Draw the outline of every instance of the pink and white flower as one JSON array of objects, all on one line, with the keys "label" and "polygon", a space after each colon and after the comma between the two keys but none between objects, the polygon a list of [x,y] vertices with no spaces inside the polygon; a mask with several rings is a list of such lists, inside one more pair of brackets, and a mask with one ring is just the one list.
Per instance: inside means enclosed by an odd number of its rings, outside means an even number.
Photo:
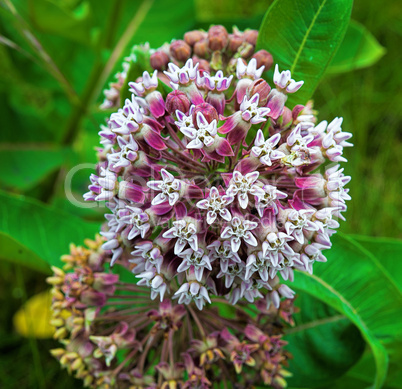
[{"label": "pink and white flower", "polygon": [[265,140],[262,130],[258,130],[254,143],[254,145],[251,150],[252,155],[258,158],[261,163],[271,167],[273,161],[279,160],[286,156],[282,151],[277,150],[276,148],[281,138],[280,134],[276,134]]},{"label": "pink and white flower", "polygon": [[259,176],[259,172],[250,172],[243,176],[239,171],[234,171],[233,176],[228,188],[227,193],[230,196],[237,196],[237,199],[241,208],[246,209],[248,205],[249,201],[249,195],[256,196],[263,196],[264,192],[257,180]]},{"label": "pink and white flower", "polygon": [[242,241],[249,245],[253,246],[257,246],[257,241],[254,235],[250,231],[256,228],[258,224],[255,222],[243,219],[241,219],[237,216],[232,218],[230,224],[224,228],[221,234],[221,238],[230,240],[231,244],[231,248],[233,252],[238,252]]},{"label": "pink and white flower", "polygon": [[198,208],[208,210],[207,215],[207,223],[210,224],[214,223],[218,215],[223,219],[227,221],[230,221],[232,217],[230,212],[226,207],[234,200],[233,196],[227,195],[220,195],[218,189],[215,187],[211,187],[208,198],[200,201],[196,204]]}]

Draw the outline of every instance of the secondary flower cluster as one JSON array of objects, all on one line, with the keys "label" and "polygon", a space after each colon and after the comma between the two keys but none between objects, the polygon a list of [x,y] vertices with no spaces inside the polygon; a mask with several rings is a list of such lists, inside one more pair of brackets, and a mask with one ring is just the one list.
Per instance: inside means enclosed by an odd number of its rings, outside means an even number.
[{"label": "secondary flower cluster", "polygon": [[263,298],[267,305],[279,306],[281,297],[292,298],[294,293],[288,286],[280,284],[279,278],[292,281],[295,268],[312,273],[314,263],[327,261],[321,251],[331,248],[330,238],[337,227],[350,197],[345,185],[350,181],[337,162],[345,162],[343,148],[349,146],[350,133],[342,131],[342,118],[317,123],[311,104],[297,105],[291,110],[286,105],[288,94],[298,92],[304,81],[295,81],[288,70],[282,72],[275,66],[271,85],[261,76],[272,64],[272,56],[264,50],[255,52],[257,31],[227,33],[223,26],[212,26],[208,32],[194,31],[152,53],[150,63],[155,70],[150,74],[147,70],[137,80],[125,80],[132,94],[110,117],[100,133],[102,146],[97,175],[93,174],[85,199],[89,201],[104,201],[111,212],[106,214],[107,224],[101,233],[107,240],[102,248],[112,251],[112,265],[117,261],[127,267],[132,263],[139,285],[149,288],[152,299],[176,298],[179,304],[195,303],[200,310],[211,301],[211,296],[223,296],[233,305],[243,298],[250,302]]},{"label": "secondary flower cluster", "polygon": [[[118,275],[107,273],[105,266],[111,258],[100,248],[103,241],[99,236],[95,241],[86,240],[87,248],[71,246],[71,253],[61,258],[66,264],[63,269],[53,268],[54,274],[47,280],[52,286],[52,324],[57,328],[54,337],[60,341],[61,347],[50,351],[75,378],[82,379],[85,387],[100,389],[193,389],[197,388],[208,389],[222,384],[226,386],[236,382],[240,387],[247,388],[262,382],[276,388],[286,387],[285,379],[289,374],[284,368],[290,355],[282,348],[287,344],[282,338],[284,326],[292,323],[293,305],[283,302],[279,310],[260,307],[260,311],[250,314],[240,305],[232,318],[221,317],[215,307],[196,312],[191,305],[185,306],[166,299],[161,303],[149,299],[146,289],[122,281]],[[219,304],[229,304],[224,300]]]}]

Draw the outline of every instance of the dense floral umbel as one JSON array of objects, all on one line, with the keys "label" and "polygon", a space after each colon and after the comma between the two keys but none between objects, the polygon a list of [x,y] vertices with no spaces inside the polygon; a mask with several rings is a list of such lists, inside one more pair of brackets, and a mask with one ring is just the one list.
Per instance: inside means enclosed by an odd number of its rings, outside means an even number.
[{"label": "dense floral umbel", "polygon": [[[85,387],[100,389],[182,389],[229,387],[249,388],[263,382],[279,389],[286,385],[285,379],[289,374],[285,369],[289,355],[283,348],[287,344],[282,338],[284,327],[291,323],[293,305],[283,301],[279,309],[259,307],[259,311],[244,309],[246,304],[241,303],[230,318],[220,316],[216,307],[210,306],[200,312],[194,309],[195,304],[185,305],[166,299],[162,302],[150,300],[146,289],[122,281],[118,275],[107,273],[106,266],[112,254],[101,249],[102,239],[97,237],[96,241],[86,241],[88,248],[71,246],[71,253],[61,258],[65,263],[64,269],[54,268],[54,275],[47,280],[52,286],[52,324],[57,328],[54,337],[60,341],[61,347],[51,351],[64,367],[77,378],[82,379]],[[224,308],[230,303],[222,299],[214,302]]]},{"label": "dense floral umbel", "polygon": [[131,261],[139,285],[149,287],[152,299],[177,299],[180,304],[195,303],[200,310],[215,296],[224,296],[232,305],[243,299],[252,302],[261,299],[278,307],[281,298],[292,298],[294,293],[288,286],[280,284],[280,278],[293,281],[294,268],[312,273],[314,263],[327,261],[322,251],[331,247],[330,237],[335,232],[350,197],[345,186],[350,180],[338,163],[345,162],[343,148],[349,146],[350,133],[341,131],[342,117],[318,123],[310,102],[305,106],[297,105],[291,110],[286,105],[288,94],[298,92],[304,81],[293,79],[289,70],[281,71],[276,64],[272,83],[261,78],[273,63],[272,55],[263,50],[255,52],[256,32],[234,30],[230,35],[223,26],[213,26],[208,32],[194,31],[152,53],[150,63],[156,70],[151,74],[145,71],[139,79],[123,81],[132,93],[110,117],[100,133],[102,146],[97,174],[91,176],[90,190],[84,197],[89,201],[105,201],[111,212],[106,214],[107,224],[101,233],[107,240],[102,248],[112,251],[112,265],[117,261],[127,267]]}]

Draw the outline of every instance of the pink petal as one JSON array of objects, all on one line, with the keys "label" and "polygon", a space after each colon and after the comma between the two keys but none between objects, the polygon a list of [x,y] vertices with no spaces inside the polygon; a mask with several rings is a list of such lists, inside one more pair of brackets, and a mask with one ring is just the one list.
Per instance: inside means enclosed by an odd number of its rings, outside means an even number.
[{"label": "pink petal", "polygon": [[152,127],[148,127],[146,130],[144,127],[143,134],[144,138],[147,144],[153,148],[157,150],[163,150],[167,148],[167,147],[164,142],[162,137],[155,131],[150,128]]},{"label": "pink petal", "polygon": [[223,138],[219,137],[217,137],[215,143],[217,143],[216,150],[217,153],[222,156],[234,156],[232,148],[227,140]]}]

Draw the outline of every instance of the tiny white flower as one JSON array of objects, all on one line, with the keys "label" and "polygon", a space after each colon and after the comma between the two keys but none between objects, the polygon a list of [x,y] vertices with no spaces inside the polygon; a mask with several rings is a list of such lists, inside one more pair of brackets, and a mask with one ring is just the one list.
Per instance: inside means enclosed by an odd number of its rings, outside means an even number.
[{"label": "tiny white flower", "polygon": [[234,171],[233,176],[229,184],[229,187],[226,193],[230,196],[236,196],[237,194],[237,199],[241,208],[246,209],[248,205],[249,200],[248,196],[251,195],[256,196],[260,195],[264,195],[264,191],[262,189],[258,184],[259,173],[257,171],[248,173],[244,176],[238,171]]},{"label": "tiny white flower", "polygon": [[154,300],[159,294],[160,300],[162,303],[164,296],[165,292],[168,290],[168,286],[164,279],[163,275],[156,272],[156,269],[151,269],[153,270],[143,272],[135,277],[142,279],[137,283],[137,285],[150,287],[151,291],[151,299]]},{"label": "tiny white flower", "polygon": [[226,208],[227,205],[233,202],[233,196],[225,195],[221,196],[217,188],[216,187],[212,187],[209,194],[208,198],[200,201],[195,205],[201,209],[208,210],[207,215],[207,223],[212,224],[216,220],[218,213],[225,221],[230,221],[232,217],[230,213]]},{"label": "tiny white flower", "polygon": [[182,252],[186,245],[188,243],[193,250],[196,251],[198,250],[198,246],[197,229],[195,224],[182,219],[173,222],[173,227],[167,231],[163,233],[163,238],[177,239],[175,245],[174,249],[174,253],[177,255]]},{"label": "tiny white flower", "polygon": [[147,186],[151,189],[157,191],[161,191],[151,202],[152,205],[156,205],[161,204],[167,201],[169,202],[169,205],[173,206],[177,202],[181,196],[184,189],[184,184],[181,180],[177,179],[170,173],[166,169],[161,169],[162,180],[151,181],[147,182]]},{"label": "tiny white flower", "polygon": [[191,140],[186,147],[189,149],[202,149],[204,146],[209,147],[213,145],[217,134],[217,122],[215,119],[209,124],[204,115],[198,111],[196,117],[198,129],[191,127],[181,127],[179,128],[182,133]]},{"label": "tiny white flower", "polygon": [[270,112],[270,108],[264,107],[258,107],[259,99],[259,94],[255,93],[249,100],[245,95],[240,105],[241,116],[243,120],[252,124],[257,124],[266,121],[266,118],[263,118]]},{"label": "tiny white flower", "polygon": [[257,246],[257,241],[253,234],[250,231],[256,228],[258,224],[254,222],[242,219],[236,216],[231,219],[231,225],[224,228],[221,234],[221,238],[230,240],[231,244],[231,248],[233,252],[237,252],[239,250],[241,243],[242,238],[244,242],[252,246]]},{"label": "tiny white flower", "polygon": [[262,217],[265,209],[270,207],[276,215],[278,212],[277,200],[286,198],[287,194],[278,190],[275,186],[269,185],[264,185],[262,188],[265,194],[259,194],[256,196],[257,198],[256,208],[260,217]]},{"label": "tiny white flower", "polygon": [[205,268],[212,271],[211,261],[208,255],[206,255],[203,249],[199,248],[198,250],[187,249],[178,254],[179,257],[183,259],[182,263],[178,267],[176,272],[180,273],[188,270],[192,265],[194,269],[194,273],[196,277],[197,281],[201,282],[203,274]]},{"label": "tiny white flower", "polygon": [[198,309],[202,310],[206,302],[211,303],[208,293],[207,289],[203,285],[196,281],[191,281],[193,282],[188,282],[184,284],[178,289],[174,295],[174,298],[178,298],[178,303],[187,305],[194,301]]},{"label": "tiny white flower", "polygon": [[280,72],[279,73],[279,68],[277,64],[276,63],[275,67],[273,80],[276,86],[280,88],[281,89],[286,89],[286,92],[291,93],[293,93],[299,90],[304,83],[304,81],[301,81],[297,82],[291,78],[291,72],[288,70]]},{"label": "tiny white flower", "polygon": [[318,226],[314,222],[310,220],[311,216],[315,213],[315,210],[305,209],[298,210],[300,211],[292,210],[290,211],[287,217],[287,221],[285,223],[285,228],[288,235],[292,235],[299,243],[303,244],[305,240],[303,231],[318,231]]},{"label": "tiny white flower", "polygon": [[237,62],[236,75],[238,79],[244,78],[245,77],[250,78],[254,80],[260,78],[264,70],[265,66],[261,66],[261,67],[257,69],[257,60],[254,58],[251,59],[247,65],[245,65],[242,58],[238,58]]},{"label": "tiny white flower", "polygon": [[273,160],[277,160],[286,157],[284,153],[280,151],[275,149],[280,140],[281,136],[280,134],[275,134],[265,141],[263,133],[261,129],[259,129],[256,136],[255,140],[254,145],[251,152],[255,157],[259,158],[260,162],[266,165],[271,166]]},{"label": "tiny white flower", "polygon": [[198,63],[194,65],[193,61],[190,57],[182,68],[178,67],[178,66],[171,62],[168,65],[169,71],[164,71],[167,77],[171,80],[171,84],[173,88],[177,89],[177,84],[181,84],[183,85],[187,84],[192,81],[196,80],[197,74],[197,69],[199,65]]}]

